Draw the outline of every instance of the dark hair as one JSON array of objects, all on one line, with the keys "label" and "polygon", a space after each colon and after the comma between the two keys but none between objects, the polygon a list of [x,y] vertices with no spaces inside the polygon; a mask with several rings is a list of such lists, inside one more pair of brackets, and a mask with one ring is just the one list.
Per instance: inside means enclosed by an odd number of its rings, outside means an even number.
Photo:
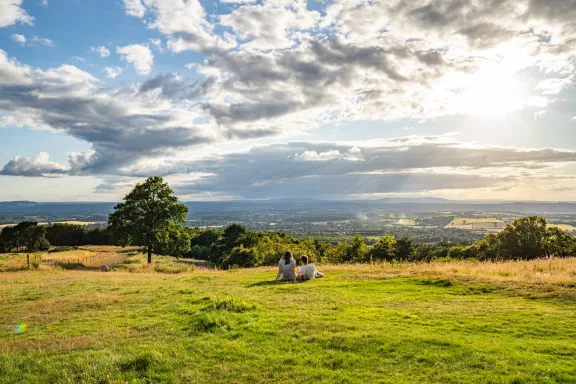
[{"label": "dark hair", "polygon": [[308,264],[308,257],[304,255],[305,256],[301,256],[301,259],[300,257],[302,263],[304,264]]},{"label": "dark hair", "polygon": [[286,265],[290,264],[290,262],[293,258],[293,256],[291,252],[290,251],[286,251],[283,258],[284,258],[285,262]]}]

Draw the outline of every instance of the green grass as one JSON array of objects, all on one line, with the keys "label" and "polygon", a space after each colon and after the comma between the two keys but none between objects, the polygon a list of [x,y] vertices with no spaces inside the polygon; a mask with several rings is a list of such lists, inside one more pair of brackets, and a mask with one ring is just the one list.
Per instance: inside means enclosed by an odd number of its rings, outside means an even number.
[{"label": "green grass", "polygon": [[[0,273],[0,383],[138,383],[142,382],[211,383],[311,382],[334,383],[573,383],[576,379],[576,289],[573,259],[569,265],[557,260],[551,268],[565,274],[561,280],[534,280],[515,276],[525,269],[539,276],[546,272],[535,271],[536,264],[509,264],[514,278],[496,274],[472,274],[465,264],[323,267],[326,278],[297,284],[271,282],[276,274],[274,269],[239,270],[234,272],[201,270],[179,274],[151,273],[55,271]],[[28,325],[23,333],[14,333],[14,327],[22,322]],[[469,268],[483,268],[480,263]]]}]

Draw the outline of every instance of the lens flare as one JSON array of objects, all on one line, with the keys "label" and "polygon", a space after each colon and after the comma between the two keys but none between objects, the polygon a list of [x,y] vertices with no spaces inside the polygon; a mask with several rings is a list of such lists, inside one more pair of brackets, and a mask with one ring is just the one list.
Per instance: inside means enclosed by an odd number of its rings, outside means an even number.
[{"label": "lens flare", "polygon": [[21,324],[17,324],[14,328],[14,332],[17,333],[22,333],[26,331],[27,327],[28,326],[24,323],[19,323]]}]

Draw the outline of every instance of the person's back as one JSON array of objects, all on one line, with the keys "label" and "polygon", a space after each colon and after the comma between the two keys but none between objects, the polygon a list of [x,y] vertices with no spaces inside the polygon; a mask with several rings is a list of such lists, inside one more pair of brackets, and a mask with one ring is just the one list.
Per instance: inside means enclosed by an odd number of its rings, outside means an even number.
[{"label": "person's back", "polygon": [[306,279],[312,279],[316,278],[316,269],[314,263],[309,263],[300,267],[300,275],[304,277]]},{"label": "person's back", "polygon": [[295,270],[296,266],[296,261],[294,260],[291,252],[287,251],[282,259],[281,258],[278,264],[278,273],[276,279],[277,281],[280,277],[284,280],[295,281],[296,279],[296,274]]},{"label": "person's back", "polygon": [[306,256],[302,256],[301,258],[301,262],[302,264],[299,270],[300,279],[305,280],[319,278],[324,276],[321,272],[317,271],[314,263],[308,263],[308,257]]}]

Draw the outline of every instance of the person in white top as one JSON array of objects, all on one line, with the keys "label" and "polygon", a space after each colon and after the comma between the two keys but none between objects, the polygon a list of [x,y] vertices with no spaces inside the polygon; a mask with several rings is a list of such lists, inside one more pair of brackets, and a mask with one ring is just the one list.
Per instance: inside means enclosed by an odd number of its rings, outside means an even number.
[{"label": "person in white top", "polygon": [[299,269],[299,276],[301,280],[306,280],[325,277],[324,276],[324,274],[316,270],[314,263],[308,263],[308,257],[306,256],[302,256],[301,259],[301,264],[302,264]]},{"label": "person in white top", "polygon": [[296,262],[293,257],[292,253],[290,251],[286,251],[283,258],[279,260],[278,267],[278,272],[275,280],[278,281],[280,277],[284,280],[291,281],[294,283],[296,282],[296,272],[295,270],[296,266]]}]

